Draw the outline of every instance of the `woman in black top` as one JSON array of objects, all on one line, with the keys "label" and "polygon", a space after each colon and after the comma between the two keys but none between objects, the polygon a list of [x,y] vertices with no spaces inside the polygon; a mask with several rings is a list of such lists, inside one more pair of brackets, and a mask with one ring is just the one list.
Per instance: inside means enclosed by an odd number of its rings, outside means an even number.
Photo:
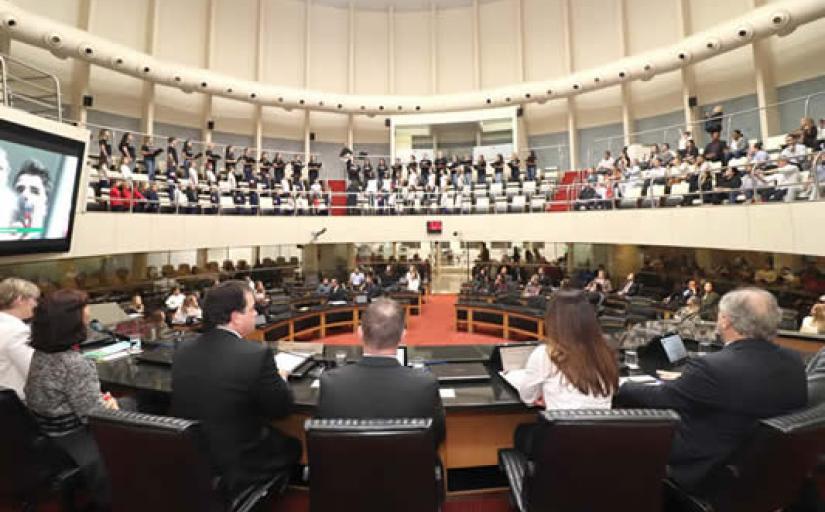
[{"label": "woman in black top", "polygon": [[487,165],[486,161],[483,155],[479,155],[479,157],[476,164],[473,166],[476,171],[477,176],[476,181],[480,184],[486,183],[486,179]]},{"label": "woman in black top", "polygon": [[[415,155],[411,155],[410,160],[407,165],[407,169],[408,177],[411,172],[415,172],[417,175],[418,164],[415,159]],[[418,185],[418,183],[415,183],[410,185]]]},{"label": "woman in black top", "polygon": [[502,154],[497,154],[496,159],[492,164],[494,172],[494,181],[497,183],[501,183],[503,180],[503,169],[505,164],[504,159]]},{"label": "woman in black top", "polygon": [[395,163],[391,168],[392,170],[392,180],[395,181],[400,180],[402,175],[403,167],[402,163],[400,158],[396,158]]},{"label": "woman in black top", "polygon": [[447,170],[448,160],[443,154],[443,152],[439,151],[435,160],[436,176],[436,184],[440,185],[442,175],[446,174]]},{"label": "woman in black top", "polygon": [[383,182],[387,177],[387,167],[386,162],[384,158],[380,158],[376,168],[379,183]]},{"label": "woman in black top", "polygon": [[471,157],[467,154],[465,154],[461,162],[463,169],[463,176],[464,174],[463,185],[465,187],[469,187],[472,183],[472,172],[473,166]]},{"label": "woman in black top", "polygon": [[261,181],[265,184],[267,188],[271,189],[273,185],[272,180],[272,163],[269,159],[267,151],[262,151],[260,158],[258,162]]},{"label": "woman in black top", "polygon": [[212,168],[217,174],[218,164],[218,160],[222,159],[218,153],[214,151],[214,144],[210,142],[206,145],[205,155],[207,159],[212,162]]},{"label": "woman in black top", "polygon": [[458,187],[458,170],[461,165],[459,159],[458,155],[453,155],[451,160],[448,166],[450,175],[450,181],[453,187],[456,188]]},{"label": "woman in black top", "polygon": [[510,181],[518,181],[520,178],[520,161],[517,155],[513,153],[507,165],[510,169]]},{"label": "woman in black top", "polygon": [[152,137],[148,135],[143,137],[141,150],[144,166],[147,172],[149,182],[154,181],[156,170],[156,157],[164,150],[160,148],[155,149],[152,145]]},{"label": "woman in black top", "polygon": [[174,137],[169,137],[167,140],[167,175],[171,167],[172,170],[176,170],[179,164],[179,160],[176,145],[178,140]]},{"label": "woman in black top", "polygon": [[280,153],[276,151],[273,162],[273,167],[274,179],[275,183],[280,184],[285,176],[285,167],[286,165]]},{"label": "woman in black top", "polygon": [[535,151],[531,150],[526,160],[526,165],[527,181],[535,181],[537,174],[537,157]]},{"label": "woman in black top", "polygon": [[228,145],[225,150],[225,156],[224,154],[225,164],[225,169],[226,173],[231,173],[237,176],[236,168],[237,160],[234,152],[234,148],[232,145]]},{"label": "woman in black top", "polygon": [[371,162],[367,157],[364,160],[363,170],[364,180],[365,183],[374,178],[373,169]]},{"label": "woman in black top", "polygon": [[99,153],[99,158],[98,160],[100,169],[109,169],[112,165],[112,148],[110,140],[111,136],[110,131],[101,128],[98,135]]},{"label": "woman in black top", "polygon": [[182,152],[184,156],[184,161],[188,162],[188,166],[194,165],[194,161],[199,159],[204,155],[200,152],[195,154],[193,149],[193,145],[190,140],[186,140],[183,145]]},{"label": "woman in black top", "polygon": [[135,168],[136,154],[135,147],[133,143],[133,139],[131,133],[127,131],[122,134],[118,147],[122,157],[128,157],[128,165],[131,171],[133,172]]},{"label": "woman in black top", "polygon": [[420,172],[420,177],[422,186],[426,187],[429,183],[430,170],[432,166],[432,162],[429,158],[428,155],[424,155],[424,158],[419,162]]},{"label": "woman in black top", "polygon": [[292,161],[292,174],[294,182],[299,182],[302,178],[302,172],[304,165],[301,159],[300,155],[296,154],[295,160]]},{"label": "woman in black top", "polygon": [[251,154],[249,146],[244,149],[242,160],[243,160],[243,172],[245,181],[251,181],[255,180],[255,166],[257,162],[256,158]]},{"label": "woman in black top", "polygon": [[318,180],[322,163],[317,161],[316,155],[311,155],[309,161],[307,165],[309,176],[309,183],[310,185],[314,183]]}]

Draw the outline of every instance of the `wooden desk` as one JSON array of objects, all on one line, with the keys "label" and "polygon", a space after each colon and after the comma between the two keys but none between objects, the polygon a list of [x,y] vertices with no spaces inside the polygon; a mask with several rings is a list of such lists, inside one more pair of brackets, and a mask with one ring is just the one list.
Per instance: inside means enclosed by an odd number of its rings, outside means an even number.
[{"label": "wooden desk", "polygon": [[538,341],[544,339],[544,319],[538,314],[495,305],[473,304],[459,304],[455,305],[457,330],[472,333],[482,330],[493,331],[505,340],[534,340]]}]

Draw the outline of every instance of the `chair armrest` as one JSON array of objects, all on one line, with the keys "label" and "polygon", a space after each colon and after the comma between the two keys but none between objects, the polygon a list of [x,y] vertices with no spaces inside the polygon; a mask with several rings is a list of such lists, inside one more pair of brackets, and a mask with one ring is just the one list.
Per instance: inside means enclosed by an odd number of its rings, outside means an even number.
[{"label": "chair armrest", "polygon": [[523,496],[523,488],[524,478],[528,470],[528,461],[525,455],[519,451],[514,449],[503,449],[499,451],[499,466],[506,474],[510,488],[512,492],[512,496],[515,506],[519,512],[526,512],[526,506]]}]

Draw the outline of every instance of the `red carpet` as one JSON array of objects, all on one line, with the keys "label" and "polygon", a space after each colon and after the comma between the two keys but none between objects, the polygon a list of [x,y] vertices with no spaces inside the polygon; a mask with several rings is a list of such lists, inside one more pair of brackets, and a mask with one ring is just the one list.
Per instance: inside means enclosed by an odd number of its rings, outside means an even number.
[{"label": "red carpet", "polygon": [[[426,304],[422,305],[422,310],[418,316],[412,315],[408,317],[405,344],[410,345],[436,345],[459,344],[493,344],[501,342],[501,338],[490,336],[460,332],[456,331],[454,305],[458,296],[453,294],[429,295]],[[318,340],[326,344],[335,345],[358,344],[357,335],[350,333],[328,336],[323,340]]]},{"label": "red carpet", "polygon": [[[464,496],[448,498],[443,507],[443,512],[509,512],[513,510],[509,505],[507,493],[493,493],[473,496]],[[274,503],[270,510],[274,512],[309,512],[309,493],[301,490],[289,490],[285,495]],[[348,510],[344,503],[340,509],[344,511]]]}]

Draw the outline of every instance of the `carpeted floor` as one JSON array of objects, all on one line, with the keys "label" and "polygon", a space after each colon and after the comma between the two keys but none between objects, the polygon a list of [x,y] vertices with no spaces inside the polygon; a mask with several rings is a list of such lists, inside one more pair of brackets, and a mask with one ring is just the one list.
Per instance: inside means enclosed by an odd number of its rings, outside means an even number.
[{"label": "carpeted floor", "polygon": [[[490,494],[482,494],[475,496],[464,496],[448,498],[443,507],[443,512],[509,512],[514,509],[510,507],[507,494],[503,493],[494,493]],[[289,490],[285,495],[274,503],[270,509],[273,512],[309,512],[309,493],[301,490]],[[349,510],[342,503],[341,511]]]},{"label": "carpeted floor", "polygon": [[[404,342],[409,345],[477,344],[492,344],[501,342],[501,338],[490,336],[457,332],[455,325],[455,312],[454,305],[458,296],[454,294],[429,295],[427,303],[422,306],[421,314],[408,316],[406,337]],[[326,336],[322,343],[333,345],[358,344],[357,335],[351,333]]]}]

